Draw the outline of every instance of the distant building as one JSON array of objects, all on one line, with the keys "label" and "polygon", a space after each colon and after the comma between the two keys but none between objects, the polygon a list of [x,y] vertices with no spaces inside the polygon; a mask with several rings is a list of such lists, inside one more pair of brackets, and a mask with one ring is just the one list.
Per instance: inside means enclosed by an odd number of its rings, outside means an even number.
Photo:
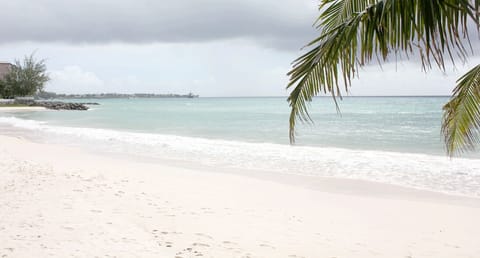
[{"label": "distant building", "polygon": [[5,62],[0,62],[0,79],[3,79],[5,75],[6,74],[8,73],[13,65],[11,63]]}]

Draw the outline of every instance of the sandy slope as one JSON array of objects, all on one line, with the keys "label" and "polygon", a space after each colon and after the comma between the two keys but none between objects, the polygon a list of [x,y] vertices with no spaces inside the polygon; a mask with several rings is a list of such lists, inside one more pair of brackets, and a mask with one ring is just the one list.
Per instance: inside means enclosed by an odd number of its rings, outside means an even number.
[{"label": "sandy slope", "polygon": [[44,107],[39,107],[21,106],[15,106],[11,107],[5,106],[0,106],[0,112],[8,112],[25,111],[43,111],[48,110]]},{"label": "sandy slope", "polygon": [[149,164],[95,155],[67,147],[32,143],[22,139],[0,136],[0,257],[246,257],[447,257],[480,257],[480,201],[446,197],[429,193],[425,199],[420,191],[407,194],[385,185],[354,183],[359,190],[346,194],[334,189],[343,189],[353,182],[330,180],[323,182],[325,191],[311,190],[304,187],[234,175],[169,167],[159,164]]}]

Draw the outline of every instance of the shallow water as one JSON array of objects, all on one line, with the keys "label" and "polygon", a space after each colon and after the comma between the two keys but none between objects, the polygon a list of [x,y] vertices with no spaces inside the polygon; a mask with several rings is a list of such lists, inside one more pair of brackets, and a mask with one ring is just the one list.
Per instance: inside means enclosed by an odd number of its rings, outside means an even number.
[{"label": "shallow water", "polygon": [[340,103],[341,115],[337,114],[334,104],[330,98],[318,98],[312,103],[311,114],[316,124],[309,126],[300,126],[296,146],[290,146],[288,136],[288,105],[284,98],[209,98],[187,99],[130,99],[84,100],[102,103],[86,112],[50,111],[42,112],[20,112],[0,114],[0,124],[25,130],[43,141],[85,146],[110,153],[125,153],[152,158],[159,157],[170,160],[226,168],[265,170],[281,173],[328,177],[350,178],[389,183],[434,191],[480,197],[480,160],[476,152],[463,159],[449,159],[445,156],[440,133],[441,107],[449,99],[445,97],[349,97]]}]

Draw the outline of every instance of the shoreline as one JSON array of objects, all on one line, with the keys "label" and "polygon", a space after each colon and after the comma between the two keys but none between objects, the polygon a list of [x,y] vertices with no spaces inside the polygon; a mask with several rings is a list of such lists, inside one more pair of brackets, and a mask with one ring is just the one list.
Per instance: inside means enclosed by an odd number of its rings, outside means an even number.
[{"label": "shoreline", "polygon": [[242,175],[173,167],[93,154],[80,149],[59,145],[35,143],[15,137],[0,135],[0,185],[1,193],[0,240],[4,248],[0,252],[11,257],[47,256],[62,257],[70,255],[85,256],[194,257],[199,254],[208,257],[369,257],[473,257],[480,252],[477,240],[480,233],[480,201],[460,198],[453,201],[443,195],[414,191],[404,193],[397,188],[376,183],[364,184],[358,181],[338,180],[323,180],[323,190],[312,190],[307,186],[293,183],[290,177],[284,183]]},{"label": "shoreline", "polygon": [[[350,187],[341,187],[341,192],[334,190],[340,193],[351,193],[354,185],[354,193],[358,191],[362,194],[370,194],[369,191],[363,191],[358,185],[374,185],[373,189],[384,189],[380,193],[385,193],[394,197],[398,191],[410,196],[413,191],[417,198],[430,198],[429,196],[440,195],[444,199],[455,202],[461,199],[480,200],[478,193],[469,193],[454,189],[457,185],[450,185],[450,191],[409,184],[401,181],[390,181],[385,177],[375,180],[375,176],[369,178],[355,175],[351,177],[348,173],[328,175],[303,173],[290,170],[285,171],[263,167],[256,168],[231,166],[230,164],[224,165],[219,162],[214,163],[200,162],[198,158],[180,159],[176,156],[153,155],[126,151],[110,151],[109,146],[113,144],[124,144],[131,147],[137,147],[131,142],[118,141],[122,133],[128,136],[151,136],[156,134],[137,132],[123,131],[114,129],[65,127],[76,131],[72,134],[79,133],[84,138],[85,131],[103,130],[103,138],[106,132],[110,133],[107,141],[85,144],[81,141],[73,142],[68,133],[64,135],[46,134],[42,133],[43,129],[36,133],[37,128],[27,123],[27,127],[23,128],[24,123],[19,127],[8,123],[0,127],[4,136],[20,136],[34,143],[63,145],[82,149],[84,151],[110,157],[144,163],[160,163],[168,166],[186,169],[219,172],[240,175],[278,182],[297,185],[316,190],[323,190],[323,181],[346,181],[341,185],[349,185]],[[469,157],[458,158],[451,160],[444,156],[422,153],[348,149],[333,147],[328,147],[324,150],[350,155],[364,154],[367,158],[365,161],[373,160],[375,156],[391,159],[389,164],[394,165],[398,158],[402,161],[413,159],[433,159],[428,161],[433,164],[438,160],[448,167],[441,169],[448,173],[449,164],[470,163],[480,169],[480,160]],[[172,137],[177,141],[179,137],[182,142],[199,139],[203,141],[208,141],[212,139],[194,138],[189,136],[159,135],[163,137],[171,137],[170,139],[161,139],[167,142],[161,145],[168,146],[172,143]],[[221,146],[228,146],[232,149],[230,145],[241,144],[251,145],[256,143],[214,139],[212,141]],[[456,167],[452,174],[454,183],[456,174],[464,174],[468,175],[469,171],[459,169]],[[60,140],[50,141],[56,137],[65,137]],[[300,146],[297,148],[310,148],[310,146]],[[288,152],[294,148],[286,148]],[[33,119],[27,121],[36,123]],[[286,147],[280,144],[276,147]],[[473,183],[468,187],[475,187]],[[200,153],[205,159],[204,153]],[[389,167],[383,167],[388,171]],[[300,167],[297,171],[303,171]],[[375,171],[381,171],[377,167]],[[337,168],[337,164],[332,164]]]},{"label": "shoreline", "polygon": [[[93,148],[88,148],[88,145],[82,146],[75,145],[73,146],[60,143],[50,143],[35,137],[39,135],[34,135],[28,130],[23,131],[15,130],[14,127],[0,127],[0,130],[6,130],[4,134],[0,133],[0,137],[7,137],[20,139],[24,141],[40,145],[55,146],[100,156],[115,160],[124,160],[134,163],[149,164],[153,165],[158,164],[168,167],[196,171],[204,173],[209,173],[230,175],[250,178],[292,186],[304,188],[316,191],[338,194],[374,196],[379,195],[386,198],[401,199],[407,200],[413,197],[417,200],[430,201],[430,200],[441,201],[445,203],[472,206],[480,206],[480,197],[476,197],[467,195],[443,192],[394,184],[390,183],[351,178],[329,177],[324,176],[283,173],[276,171],[218,167],[211,165],[199,164],[195,162],[186,162],[182,160],[176,160],[141,156],[128,153],[111,152],[107,152]],[[412,153],[404,153],[408,155]]]},{"label": "shoreline", "polygon": [[0,112],[7,112],[24,111],[47,111],[48,109],[44,107],[34,106],[18,106],[14,107],[4,106],[0,106]]}]

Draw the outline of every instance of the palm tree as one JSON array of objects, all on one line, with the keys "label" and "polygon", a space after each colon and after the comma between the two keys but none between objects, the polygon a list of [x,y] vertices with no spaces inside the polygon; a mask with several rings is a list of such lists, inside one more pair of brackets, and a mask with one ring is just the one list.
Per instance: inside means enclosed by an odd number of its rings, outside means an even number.
[{"label": "palm tree", "polygon": [[[371,62],[374,58],[381,62],[387,61],[387,57],[403,54],[407,56],[419,55],[424,72],[434,65],[445,71],[445,60],[465,62],[473,50],[470,44],[470,32],[473,24],[478,33],[480,17],[479,11],[480,0],[322,0],[319,8],[322,12],[315,24],[320,31],[320,35],[306,46],[311,49],[294,61],[292,70],[288,74],[291,80],[286,88],[292,88],[288,101],[291,107],[290,120],[290,142],[295,143],[295,126],[298,121],[311,122],[308,112],[308,104],[318,93],[328,93],[332,95],[338,110],[337,98],[342,99],[341,86],[347,93],[351,83],[351,79],[358,74],[358,68]],[[451,99],[444,107],[444,115],[442,127],[448,154],[450,155],[470,149],[480,140],[478,133],[480,129],[480,64],[459,79]]]}]

